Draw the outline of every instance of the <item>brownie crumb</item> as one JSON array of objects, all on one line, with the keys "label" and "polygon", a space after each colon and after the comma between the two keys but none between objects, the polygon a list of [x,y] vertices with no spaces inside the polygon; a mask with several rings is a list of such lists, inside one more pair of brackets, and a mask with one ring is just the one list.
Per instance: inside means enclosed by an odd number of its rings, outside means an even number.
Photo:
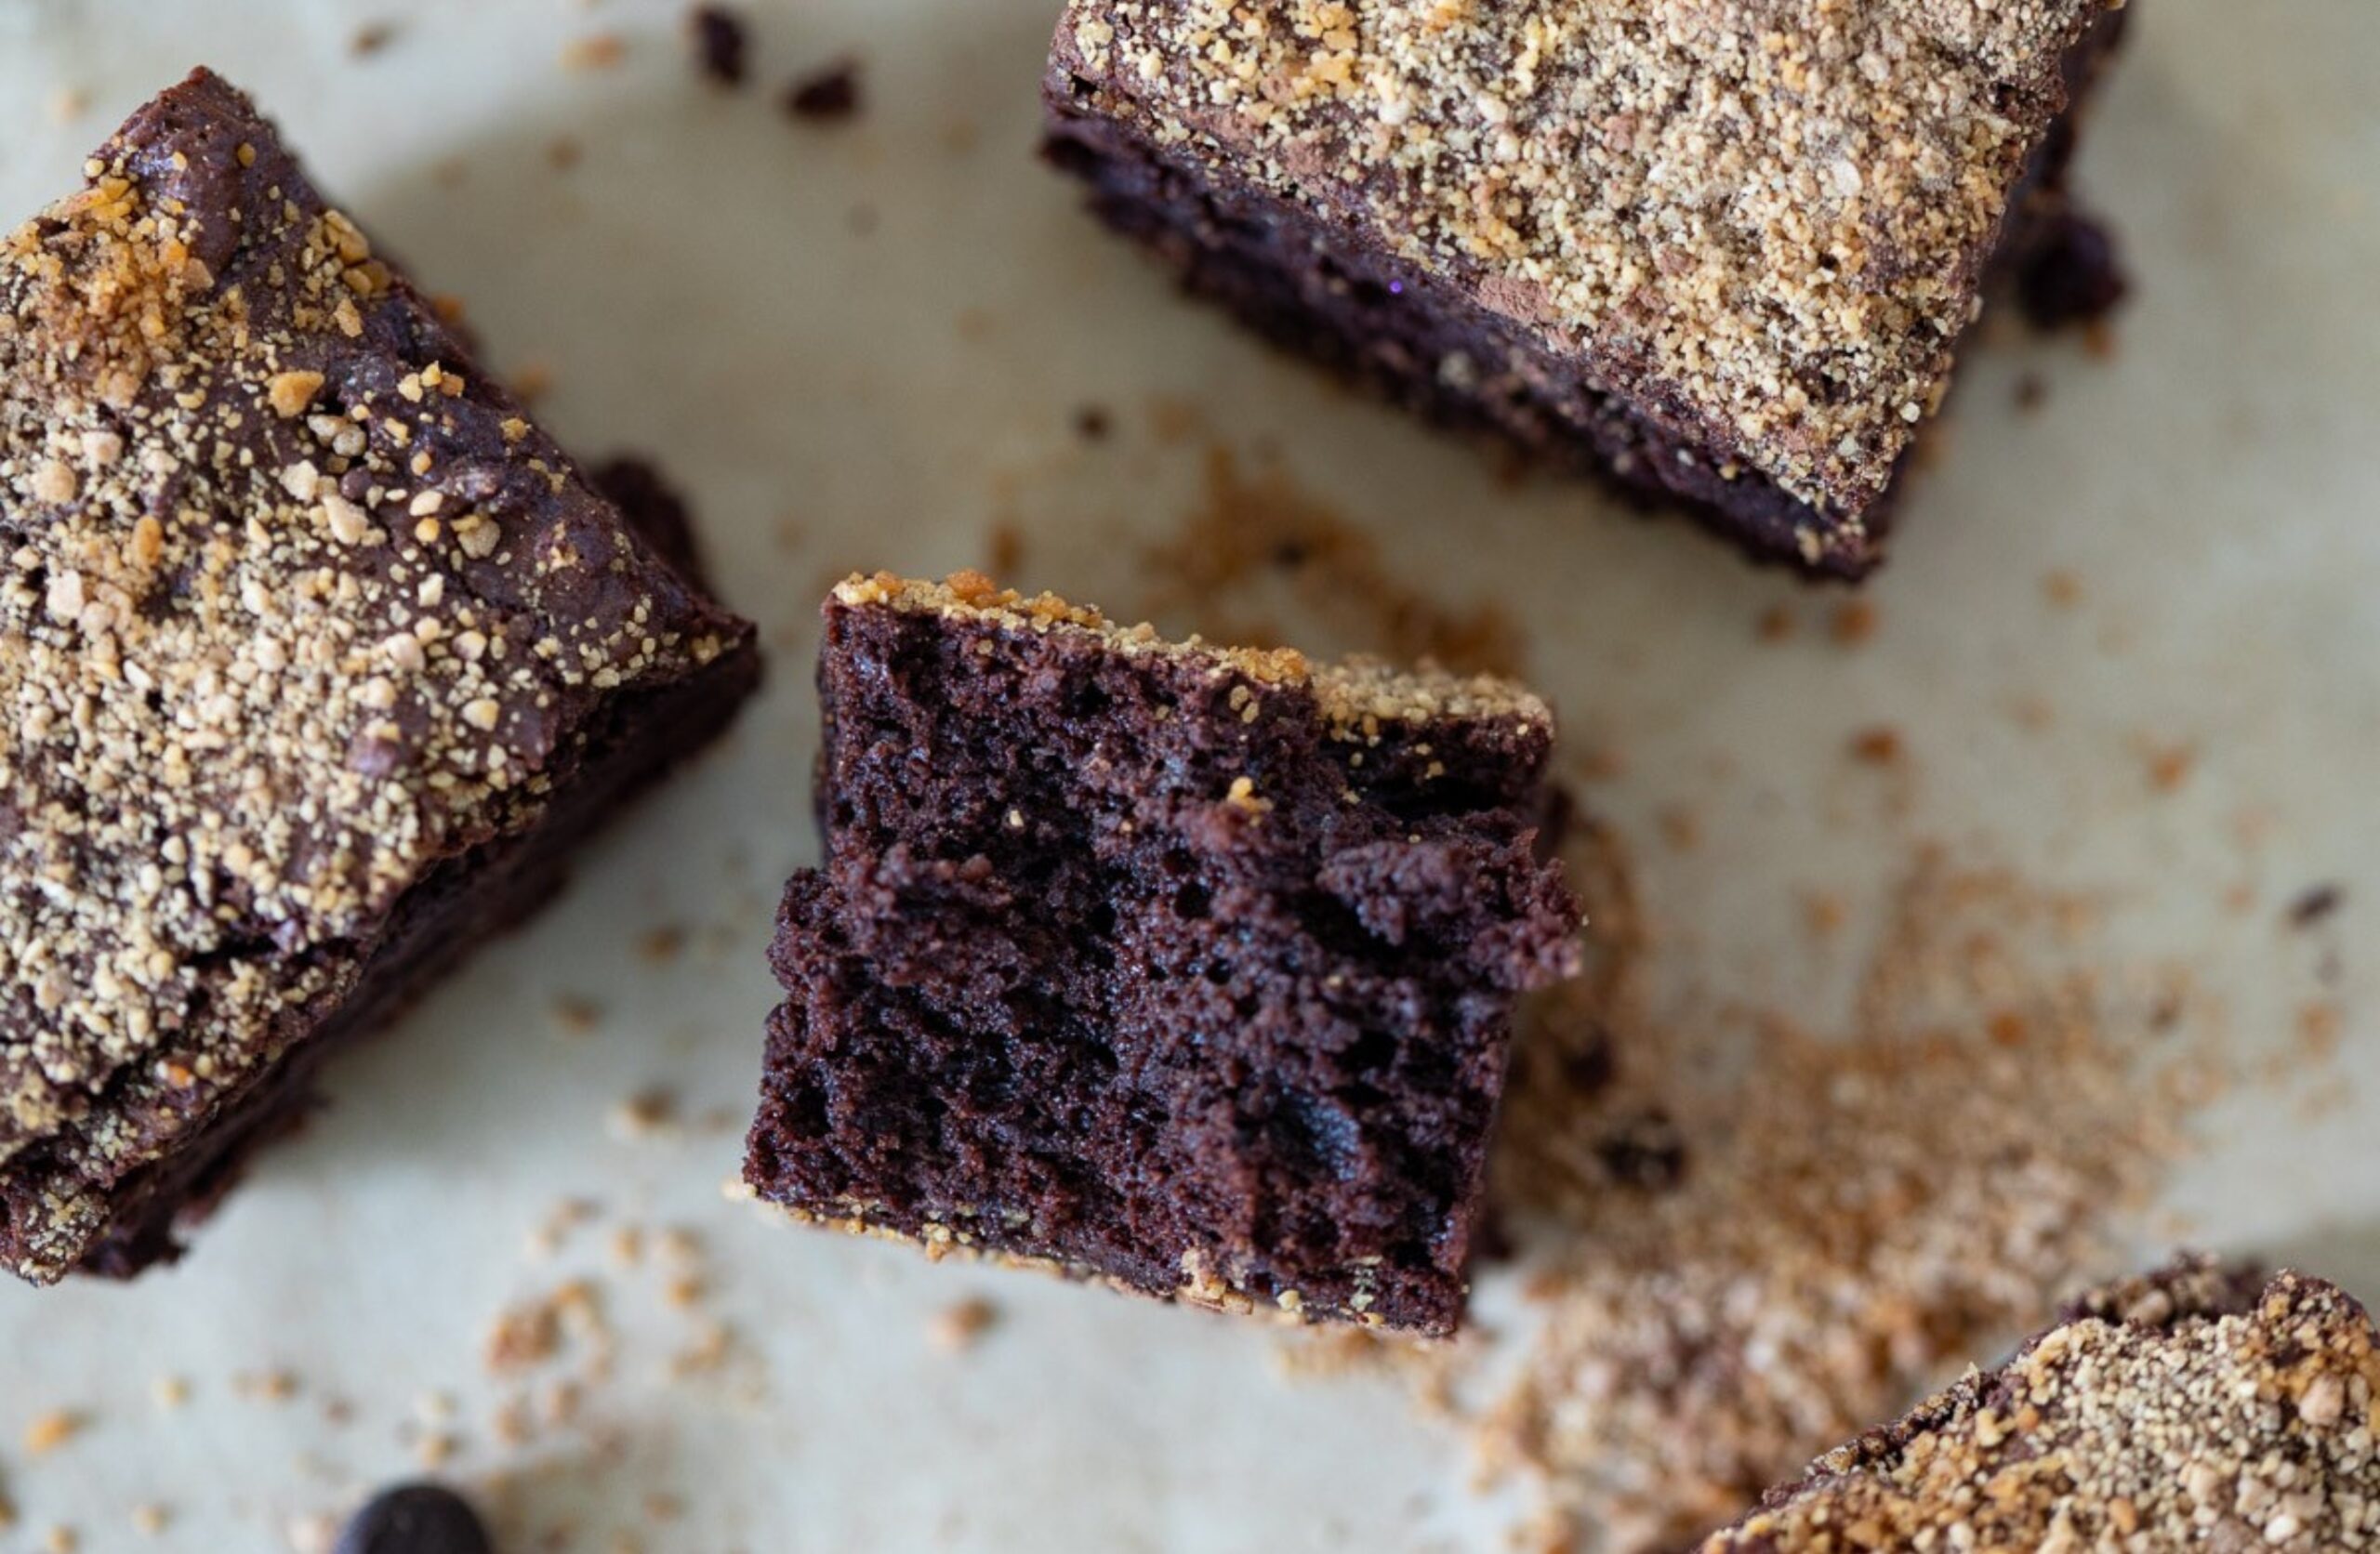
[{"label": "brownie crumb", "polygon": [[396,28],[393,23],[383,20],[366,23],[357,29],[350,42],[350,53],[356,58],[368,58],[383,51],[393,42],[396,35]]},{"label": "brownie crumb", "polygon": [[855,60],[844,59],[797,80],[787,89],[785,108],[796,120],[821,125],[844,122],[855,116],[862,107],[860,67]]},{"label": "brownie crumb", "polygon": [[2030,253],[2018,276],[2018,296],[2027,317],[2037,328],[2054,329],[2102,321],[2122,302],[2129,288],[2111,237],[2103,225],[2069,210],[2057,217]]},{"label": "brownie crumb", "polygon": [[1862,645],[1873,638],[1880,625],[1880,615],[1875,606],[1864,600],[1852,600],[1839,605],[1832,613],[1830,635],[1836,644],[1847,647]]},{"label": "brownie crumb", "polygon": [[698,69],[707,79],[727,87],[740,87],[747,79],[749,38],[747,25],[740,13],[724,6],[702,5],[689,12],[688,26]]},{"label": "brownie crumb", "polygon": [[2344,888],[2334,881],[2315,886],[2302,892],[2292,903],[2288,911],[2290,926],[2300,928],[2309,928],[2332,915],[2343,904],[2345,897]]},{"label": "brownie crumb", "polygon": [[1104,407],[1093,404],[1081,407],[1075,415],[1073,423],[1076,432],[1083,441],[1095,443],[1106,441],[1112,432],[1112,416]]}]

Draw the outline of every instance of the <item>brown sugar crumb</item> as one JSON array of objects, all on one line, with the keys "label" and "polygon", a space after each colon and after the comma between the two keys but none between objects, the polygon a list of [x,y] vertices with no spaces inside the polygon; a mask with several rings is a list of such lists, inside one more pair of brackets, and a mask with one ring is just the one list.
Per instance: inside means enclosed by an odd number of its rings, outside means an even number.
[{"label": "brown sugar crumb", "polygon": [[145,1535],[152,1536],[161,1535],[167,1527],[170,1518],[165,1507],[152,1503],[135,1505],[130,1513],[130,1520],[135,1531]]},{"label": "brown sugar crumb", "polygon": [[1447,605],[1395,575],[1382,557],[1375,536],[1302,488],[1282,469],[1269,465],[1249,474],[1232,451],[1217,444],[1207,449],[1204,500],[1185,515],[1175,534],[1151,549],[1147,558],[1156,581],[1147,607],[1150,613],[1193,613],[1219,638],[1254,641],[1279,635],[1262,621],[1247,617],[1250,585],[1276,579],[1303,606],[1357,645],[1402,661],[1427,661],[1457,670],[1511,677],[1527,656],[1519,626],[1495,602],[1466,610]]},{"label": "brown sugar crumb", "polygon": [[81,1431],[86,1422],[82,1415],[67,1410],[52,1410],[39,1415],[26,1426],[21,1438],[22,1450],[29,1455],[45,1455],[60,1447]]},{"label": "brown sugar crumb", "polygon": [[2095,966],[2069,900],[2003,875],[1924,861],[1893,899],[1883,930],[1868,948],[1847,1030],[1821,1036],[1759,1010],[1736,1024],[1654,1018],[1648,981],[1652,949],[1610,838],[1588,826],[1567,848],[1595,953],[1587,977],[1540,1002],[1518,1039],[1491,1199],[1519,1248],[1519,1273],[1541,1319],[1520,1347],[1517,1376],[1473,1422],[1490,1470],[1526,1469],[1549,1500],[1548,1546],[1627,1554],[1681,1547],[1810,1460],[2039,1320],[2108,1253],[2118,1226],[2179,1146],[2188,1070],[2148,1066],[2147,1054],[2184,1052],[2157,1032],[2182,1004],[2170,976],[2114,976]]},{"label": "brown sugar crumb", "polygon": [[265,1372],[242,1374],[233,1376],[232,1387],[235,1395],[249,1401],[275,1403],[285,1403],[296,1395],[298,1389],[296,1377],[284,1369]]},{"label": "brown sugar crumb", "polygon": [[1849,742],[1850,754],[1858,762],[1875,766],[1891,766],[1898,764],[1905,757],[1905,748],[1899,733],[1889,726],[1878,726],[1858,731]]},{"label": "brown sugar crumb", "polygon": [[2169,794],[2181,789],[2190,775],[2197,760],[2197,746],[2188,743],[2168,744],[2144,742],[2143,754],[2149,785],[2157,794]]},{"label": "brown sugar crumb", "polygon": [[998,1320],[998,1309],[989,1300],[979,1297],[967,1298],[936,1313],[929,1328],[929,1338],[933,1347],[945,1352],[958,1353],[971,1349]]},{"label": "brown sugar crumb", "polygon": [[269,402],[276,415],[285,420],[297,418],[308,410],[326,380],[322,373],[311,371],[289,371],[276,375],[270,382],[268,388]]},{"label": "brown sugar crumb", "polygon": [[608,1114],[608,1127],[613,1137],[625,1140],[650,1139],[670,1128],[677,1120],[679,1112],[677,1098],[673,1092],[656,1086],[641,1090],[615,1104]]},{"label": "brown sugar crumb", "polygon": [[2072,608],[2082,601],[2083,595],[2082,582],[2075,573],[2059,569],[2045,574],[2042,581],[2043,596],[2052,605],[2061,608]]},{"label": "brown sugar crumb", "polygon": [[160,1376],[152,1382],[151,1390],[152,1401],[162,1410],[171,1411],[179,1408],[188,1401],[190,1390],[187,1380],[176,1376]]},{"label": "brown sugar crumb", "polygon": [[1876,607],[1865,600],[1850,600],[1837,606],[1831,618],[1830,635],[1833,642],[1840,646],[1850,647],[1862,645],[1873,638],[1880,625],[1880,617]]},{"label": "brown sugar crumb", "polygon": [[396,33],[395,24],[386,21],[376,21],[364,24],[350,36],[350,53],[359,59],[371,57],[383,51],[395,40]]},{"label": "brown sugar crumb", "polygon": [[1024,543],[1022,533],[1013,523],[1001,522],[994,525],[987,537],[986,549],[992,573],[996,575],[1012,575],[1022,568],[1024,558]]},{"label": "brown sugar crumb", "polygon": [[787,112],[799,121],[819,125],[836,124],[851,120],[863,107],[858,61],[843,59],[799,79],[787,88],[784,100]]},{"label": "brown sugar crumb", "polygon": [[74,1554],[81,1546],[79,1534],[73,1527],[65,1524],[58,1524],[49,1528],[45,1535],[43,1547],[46,1554]]},{"label": "brown sugar crumb", "polygon": [[1755,629],[1757,638],[1764,642],[1776,643],[1790,639],[1795,633],[1797,623],[1795,614],[1789,605],[1778,603],[1765,608],[1757,621]]},{"label": "brown sugar crumb", "polygon": [[562,62],[565,69],[582,72],[606,70],[616,66],[626,58],[627,45],[620,35],[611,33],[598,33],[575,39],[566,46],[562,56]]},{"label": "brown sugar crumb", "polygon": [[600,1026],[602,1017],[602,1006],[582,995],[565,994],[555,996],[549,1007],[549,1016],[558,1031],[565,1035],[575,1037],[589,1034]]},{"label": "brown sugar crumb", "polygon": [[749,36],[747,25],[740,13],[722,5],[699,5],[688,13],[688,30],[697,67],[706,79],[728,88],[743,86],[747,75]]},{"label": "brown sugar crumb", "polygon": [[687,936],[684,928],[679,925],[662,925],[650,929],[640,936],[636,942],[636,951],[640,957],[652,964],[666,964],[676,959],[683,951]]}]

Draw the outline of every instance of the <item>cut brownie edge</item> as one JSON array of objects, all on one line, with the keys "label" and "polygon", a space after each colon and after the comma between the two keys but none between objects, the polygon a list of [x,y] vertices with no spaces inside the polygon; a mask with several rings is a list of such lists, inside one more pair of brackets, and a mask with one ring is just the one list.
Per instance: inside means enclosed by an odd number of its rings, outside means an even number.
[{"label": "cut brownie edge", "polygon": [[1485,1141],[1503,1079],[1512,998],[1575,969],[1577,913],[1555,866],[1535,856],[1533,816],[1553,729],[1540,701],[1512,685],[1173,642],[1047,598],[1029,600],[965,576],[945,586],[855,578],[830,599],[819,674],[827,733],[821,796],[828,858],[788,886],[771,959],[788,998],[774,1017],[747,1178],[760,1196],[817,1220],[1079,1271],[1155,1296],[1444,1334],[1458,1324]]}]

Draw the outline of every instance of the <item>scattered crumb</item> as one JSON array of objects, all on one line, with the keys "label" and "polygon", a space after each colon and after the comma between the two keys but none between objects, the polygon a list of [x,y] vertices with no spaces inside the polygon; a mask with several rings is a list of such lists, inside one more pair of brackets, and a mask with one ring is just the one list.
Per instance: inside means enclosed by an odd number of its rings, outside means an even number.
[{"label": "scattered crumb", "polygon": [[2045,599],[2053,605],[2061,608],[2072,608],[2081,602],[2083,592],[2082,581],[2074,573],[2056,569],[2043,575],[2042,586]]},{"label": "scattered crumb", "polygon": [[524,363],[510,375],[509,386],[514,396],[525,405],[533,403],[551,390],[553,380],[552,369],[541,362],[532,362]]},{"label": "scattered crumb", "polygon": [[789,86],[784,99],[786,110],[798,120],[814,124],[832,124],[848,120],[859,113],[862,104],[859,64],[854,60],[844,59],[800,78]]},{"label": "scattered crumb", "polygon": [[565,135],[554,138],[546,147],[546,158],[550,167],[559,172],[566,172],[579,165],[584,157],[584,144],[576,138]]},{"label": "scattered crumb", "polygon": [[19,1514],[14,1503],[4,1495],[0,1495],[0,1533],[11,1531],[18,1525]]},{"label": "scattered crumb", "polygon": [[146,1535],[153,1536],[161,1534],[168,1524],[169,1515],[165,1508],[152,1502],[134,1506],[130,1513],[130,1519],[135,1531]]},{"label": "scattered crumb", "polygon": [[89,106],[89,93],[84,88],[73,86],[60,86],[53,92],[49,100],[49,113],[53,122],[61,125],[70,124],[83,115]]},{"label": "scattered crumb", "polygon": [[988,1299],[976,1297],[965,1299],[942,1310],[933,1318],[929,1329],[929,1338],[933,1347],[945,1352],[960,1352],[972,1348],[976,1342],[998,1319],[998,1309]]},{"label": "scattered crumb", "polygon": [[986,538],[986,550],[989,562],[988,571],[995,576],[1013,575],[1021,570],[1024,559],[1024,536],[1014,523],[1003,521],[993,525]]},{"label": "scattered crumb", "polygon": [[605,70],[617,66],[625,58],[627,49],[626,42],[618,33],[598,33],[575,39],[565,46],[561,57],[564,69],[584,72]]},{"label": "scattered crumb", "polygon": [[160,1409],[171,1411],[179,1408],[188,1401],[190,1390],[187,1381],[178,1376],[164,1375],[152,1380],[151,1389],[152,1400]]},{"label": "scattered crumb", "polygon": [[434,1471],[444,1467],[453,1459],[458,1449],[456,1439],[450,1433],[440,1431],[424,1432],[416,1443],[415,1454],[416,1461],[423,1469]]},{"label": "scattered crumb", "polygon": [[393,23],[387,21],[372,21],[360,26],[350,38],[350,53],[356,58],[367,58],[380,53],[395,39],[396,29]]},{"label": "scattered crumb", "polygon": [[582,995],[564,994],[556,996],[549,1007],[549,1015],[558,1031],[566,1036],[583,1036],[592,1033],[601,1023],[602,1011],[600,1005]]},{"label": "scattered crumb", "polygon": [[656,1086],[642,1090],[615,1104],[607,1115],[608,1129],[614,1138],[624,1140],[634,1140],[651,1138],[669,1127],[677,1119],[678,1104],[675,1093]]},{"label": "scattered crumb", "polygon": [[1760,640],[1772,643],[1781,642],[1791,639],[1794,634],[1797,623],[1795,614],[1789,605],[1779,602],[1767,607],[1762,613],[1756,625],[1756,635]]},{"label": "scattered crumb", "polygon": [[1656,823],[1663,839],[1672,849],[1680,852],[1691,852],[1699,847],[1702,838],[1702,830],[1699,815],[1690,808],[1681,805],[1669,805],[1661,808],[1656,814]]},{"label": "scattered crumb", "polygon": [[1877,726],[1858,731],[1849,741],[1849,750],[1854,758],[1865,764],[1879,766],[1897,765],[1904,758],[1905,749],[1898,732],[1889,726]]},{"label": "scattered crumb", "polygon": [[2014,394],[2015,406],[2021,412],[2029,413],[2038,409],[2046,401],[2048,390],[2046,382],[2038,373],[2025,372],[2016,380]]},{"label": "scattered crumb", "polygon": [[1874,605],[1864,599],[1855,599],[1839,604],[1832,613],[1830,629],[1831,638],[1836,644],[1847,647],[1864,644],[1875,635],[1880,624],[1879,612]]},{"label": "scattered crumb", "polygon": [[1076,412],[1073,421],[1074,431],[1084,441],[1096,443],[1105,441],[1112,433],[1112,419],[1109,412],[1100,405],[1084,405]]},{"label": "scattered crumb", "polygon": [[2299,894],[2288,907],[2288,921],[2292,927],[2302,928],[2310,927],[2332,915],[2343,903],[2345,898],[2344,888],[2334,881],[2311,887]]},{"label": "scattered crumb", "polygon": [[234,1395],[247,1401],[277,1403],[285,1402],[296,1395],[298,1385],[295,1376],[284,1369],[259,1373],[245,1373],[235,1375],[231,1381]]},{"label": "scattered crumb", "polygon": [[[1589,824],[1567,849],[1594,931],[1588,976],[1530,1005],[1518,1040],[1491,1200],[1519,1249],[1518,1277],[1542,1320],[1520,1344],[1518,1372],[1488,1406],[1464,1405],[1491,1473],[1526,1470],[1551,1502],[1544,1547],[1617,1554],[1677,1547],[1806,1462],[2043,1320],[2062,1294],[2116,1257],[2116,1234],[2181,1144],[2178,1129],[2207,1078],[2166,1030],[2189,1007],[2182,973],[2095,967],[2090,903],[1928,858],[1896,893],[1882,933],[1868,948],[1849,1028],[1824,1037],[1757,1010],[1739,1021],[1654,1019],[1646,982],[1651,947],[1615,845]],[[1479,1363],[1502,1376],[1509,1350]]]},{"label": "scattered crumb", "polygon": [[663,925],[648,930],[639,937],[636,946],[639,956],[651,963],[665,964],[675,959],[683,950],[687,936],[684,928],[678,925]]},{"label": "scattered crumb", "polygon": [[1494,600],[1466,611],[1442,604],[1422,589],[1398,579],[1382,559],[1377,537],[1301,488],[1284,470],[1269,464],[1248,475],[1232,451],[1216,444],[1207,449],[1205,497],[1183,520],[1173,536],[1151,548],[1146,559],[1155,583],[1144,612],[1154,617],[1175,612],[1196,617],[1210,638],[1255,642],[1276,636],[1263,621],[1247,615],[1249,585],[1276,578],[1304,607],[1352,644],[1406,663],[1427,659],[1457,671],[1515,675],[1527,654],[1519,625]]},{"label": "scattered crumb", "polygon": [[46,1554],[73,1554],[80,1547],[79,1535],[73,1527],[62,1524],[51,1526],[46,1534],[43,1547]]},{"label": "scattered crumb", "polygon": [[698,5],[688,15],[688,29],[699,71],[709,81],[727,87],[740,86],[747,81],[749,39],[747,26],[739,11],[719,5]]},{"label": "scattered crumb", "polygon": [[2188,743],[2174,744],[2145,744],[2143,750],[2149,784],[2154,792],[2169,795],[2183,786],[2190,775],[2197,758],[2196,745]]},{"label": "scattered crumb", "polygon": [[337,1521],[327,1514],[314,1513],[292,1518],[284,1529],[288,1544],[294,1554],[331,1554],[339,1529]]},{"label": "scattered crumb", "polygon": [[27,1455],[41,1455],[59,1448],[81,1431],[86,1422],[81,1415],[66,1410],[52,1410],[37,1416],[25,1429],[20,1442]]}]

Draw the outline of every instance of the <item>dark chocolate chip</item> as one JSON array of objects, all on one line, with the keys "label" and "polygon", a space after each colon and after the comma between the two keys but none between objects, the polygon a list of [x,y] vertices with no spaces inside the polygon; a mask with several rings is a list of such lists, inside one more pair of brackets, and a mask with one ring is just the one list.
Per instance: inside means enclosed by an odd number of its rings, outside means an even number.
[{"label": "dark chocolate chip", "polygon": [[2109,313],[2129,288],[2108,231],[2096,223],[2070,213],[2056,220],[2025,260],[2017,286],[2026,314],[2038,327],[2052,328],[2095,321]]},{"label": "dark chocolate chip", "polygon": [[2289,909],[2289,920],[2294,927],[2302,928],[2310,927],[2334,914],[2344,902],[2344,889],[2335,883],[2325,883],[2309,889],[2299,895]]},{"label": "dark chocolate chip", "polygon": [[785,99],[787,112],[802,120],[823,123],[837,122],[853,117],[860,108],[859,69],[855,61],[845,60],[794,82]]},{"label": "dark chocolate chip", "polygon": [[343,1530],[334,1554],[492,1554],[492,1546],[483,1524],[466,1501],[443,1486],[426,1482],[403,1485],[383,1492],[362,1508]]},{"label": "dark chocolate chip", "polygon": [[725,7],[707,5],[696,7],[690,15],[689,23],[699,68],[708,79],[726,86],[740,86],[747,79],[748,37],[747,26],[740,15]]}]

